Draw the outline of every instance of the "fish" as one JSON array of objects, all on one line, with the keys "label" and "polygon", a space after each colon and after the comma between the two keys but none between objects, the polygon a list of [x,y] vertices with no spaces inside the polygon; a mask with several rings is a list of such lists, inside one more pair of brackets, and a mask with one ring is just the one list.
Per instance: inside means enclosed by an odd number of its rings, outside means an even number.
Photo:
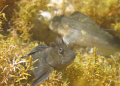
[{"label": "fish", "polygon": [[80,12],[75,12],[73,13],[69,16],[62,15],[60,16],[55,16],[51,21],[49,25],[50,30],[51,30],[60,35],[65,43],[68,45],[71,44],[76,44],[80,46],[91,47],[96,47],[97,49],[97,54],[105,56],[109,56],[116,53],[120,52],[120,39],[112,34],[111,34],[107,31],[97,25],[91,18],[84,14]]},{"label": "fish", "polygon": [[[40,44],[34,48],[25,56],[22,57],[25,58],[32,56],[30,57],[32,57],[32,61],[33,61],[37,60],[38,61],[34,63],[33,66],[34,67],[36,68],[33,70],[28,71],[29,74],[30,72],[31,76],[28,78],[29,82],[32,82],[31,85],[32,86],[38,85],[44,81],[49,77],[49,73],[52,73],[53,68],[55,70],[61,70],[65,68],[73,62],[75,58],[76,54],[75,52],[74,52],[65,44],[60,36],[58,36],[56,40],[56,42],[51,42],[49,46],[48,46],[45,44]],[[23,65],[25,65],[24,63]]]}]

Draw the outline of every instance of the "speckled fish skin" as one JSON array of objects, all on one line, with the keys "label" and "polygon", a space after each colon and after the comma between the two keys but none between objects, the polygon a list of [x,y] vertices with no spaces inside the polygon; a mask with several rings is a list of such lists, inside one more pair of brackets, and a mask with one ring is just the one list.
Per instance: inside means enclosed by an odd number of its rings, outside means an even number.
[{"label": "speckled fish skin", "polygon": [[102,29],[91,19],[87,16],[79,12],[74,12],[74,13],[69,16],[70,17],[64,16],[58,16],[53,18],[49,26],[51,30],[57,33],[62,36],[63,40],[66,44],[71,44],[69,43],[77,44],[81,46],[93,47],[97,47],[98,51],[97,49],[98,54],[106,56],[108,56],[115,53],[120,51],[120,39],[107,32]]},{"label": "speckled fish skin", "polygon": [[94,25],[94,26],[99,27],[91,18],[84,14],[80,12],[76,11],[77,12],[72,13],[69,17],[77,20],[81,22],[82,22]]},{"label": "speckled fish skin", "polygon": [[29,71],[32,76],[29,79],[29,80],[35,78],[32,83],[31,86],[34,86],[39,84],[44,81],[49,77],[49,73],[53,72],[52,71],[51,68],[56,69],[54,70],[59,70],[63,69],[69,65],[74,61],[76,55],[73,51],[68,48],[66,44],[65,45],[60,37],[59,37],[57,42],[54,42],[50,43],[50,45],[51,47],[46,46],[48,45],[42,44],[41,44],[36,47],[29,52],[31,53],[28,53],[28,57],[29,56],[31,55],[32,57],[32,61],[36,60],[37,59],[39,60],[33,64],[34,67],[38,67],[34,69],[35,70]]}]

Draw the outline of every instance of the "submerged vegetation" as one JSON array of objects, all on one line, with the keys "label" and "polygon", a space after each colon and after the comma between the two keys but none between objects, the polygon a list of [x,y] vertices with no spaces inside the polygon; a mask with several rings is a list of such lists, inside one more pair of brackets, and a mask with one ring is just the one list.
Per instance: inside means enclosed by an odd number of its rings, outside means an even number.
[{"label": "submerged vegetation", "polygon": [[[48,27],[49,21],[45,22],[45,20],[40,16],[41,20],[37,21],[37,20],[39,16],[38,14],[39,10],[51,12],[52,16],[56,15],[53,12],[59,9],[61,9],[61,14],[63,13],[69,16],[71,12],[67,12],[64,8],[69,4],[73,4],[74,10],[75,11],[79,11],[84,13],[90,17],[100,26],[104,28],[108,28],[118,30],[120,30],[120,1],[118,0],[67,0],[70,2],[68,3],[68,2],[64,0],[64,4],[62,4],[62,9],[61,7],[54,9],[53,5],[50,6],[52,7],[48,7],[48,3],[53,3],[46,0],[20,0],[18,1],[16,0],[15,5],[14,14],[9,22],[11,23],[6,25],[10,28],[7,29],[8,33],[4,35],[4,26],[3,20],[5,22],[7,13],[6,13],[2,10],[5,6],[0,9],[0,86],[21,86],[26,82],[22,82],[22,80],[27,80],[30,75],[30,74],[27,73],[28,70],[32,70],[33,68],[32,64],[35,62],[31,62],[31,58],[27,59],[21,59],[21,57],[25,55],[34,47],[38,45],[38,43],[44,41],[46,45],[47,44],[48,44],[55,39],[56,35],[56,34],[51,31],[49,31]],[[54,71],[47,80],[37,86],[91,86],[119,86],[120,84],[120,56],[119,54],[115,55],[111,55],[109,59],[103,56],[96,55],[97,51],[95,47],[94,52],[95,53],[89,54],[86,52],[82,53],[78,53],[74,62],[65,69],[60,71]],[[27,63],[26,68],[19,64],[24,62]]]}]

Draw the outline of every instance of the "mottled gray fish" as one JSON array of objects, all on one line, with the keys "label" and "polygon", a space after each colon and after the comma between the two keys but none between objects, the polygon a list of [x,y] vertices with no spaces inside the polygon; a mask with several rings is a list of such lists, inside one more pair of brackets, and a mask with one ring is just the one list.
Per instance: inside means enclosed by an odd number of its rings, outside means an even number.
[{"label": "mottled gray fish", "polygon": [[[51,47],[46,46],[48,45],[42,44],[41,44],[37,46],[32,50],[30,51],[32,52],[28,53],[28,57],[29,56],[31,55],[32,57],[32,61],[33,61],[37,59],[39,60],[33,64],[34,67],[38,67],[34,69],[35,70],[29,71],[32,76],[28,78],[30,79],[27,80],[31,81],[30,80],[34,79],[31,85],[32,86],[38,85],[39,84],[45,80],[49,77],[49,73],[53,72],[52,71],[51,68],[55,69],[56,70],[60,70],[66,67],[71,64],[74,60],[76,55],[73,51],[68,48],[66,44],[64,44],[62,39],[59,37],[57,38],[57,42],[54,42],[50,43],[50,45]],[[25,58],[24,56],[23,58]]]},{"label": "mottled gray fish", "polygon": [[78,12],[75,12],[68,17],[64,15],[60,16],[55,16],[52,20],[49,26],[51,30],[57,33],[62,36],[63,40],[66,44],[71,44],[69,43],[77,44],[81,46],[93,47],[97,47],[98,51],[97,49],[98,54],[106,56],[108,56],[115,53],[120,51],[120,39],[115,36],[114,36],[101,28],[90,18],[82,13]]}]

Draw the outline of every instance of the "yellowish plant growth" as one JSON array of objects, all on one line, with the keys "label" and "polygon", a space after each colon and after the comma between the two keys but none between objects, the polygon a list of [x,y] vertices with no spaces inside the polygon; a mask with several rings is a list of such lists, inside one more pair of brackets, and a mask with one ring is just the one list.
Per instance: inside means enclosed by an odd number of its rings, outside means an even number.
[{"label": "yellowish plant growth", "polygon": [[[25,84],[25,82],[21,82],[27,80],[30,75],[27,71],[34,69],[32,65],[35,63],[31,61],[32,59],[31,57],[27,59],[21,59],[21,57],[26,55],[33,48],[39,44],[35,42],[31,42],[31,37],[34,33],[33,31],[32,35],[30,32],[33,28],[36,23],[32,22],[36,20],[33,19],[37,19],[37,13],[39,10],[46,11],[50,11],[52,14],[52,10],[49,8],[47,8],[47,4],[50,2],[47,0],[21,0],[18,2],[17,0],[16,5],[16,10],[14,15],[12,19],[12,23],[9,30],[10,33],[5,36],[5,35],[0,34],[0,85],[7,86],[19,86]],[[96,55],[97,50],[98,49],[94,48],[94,53],[90,54],[86,52],[82,53],[78,53],[74,62],[65,69],[60,71],[53,71],[49,78],[38,86],[120,86],[120,59],[120,55],[111,55],[109,59],[103,56]],[[72,0],[72,3],[75,9],[76,10],[84,13],[90,17],[100,26],[104,28],[108,28],[118,30],[120,30],[120,16],[119,18],[120,12],[120,1],[118,0]],[[37,37],[41,40],[41,39],[45,41],[45,43],[48,43],[55,38],[53,33],[48,31],[48,25],[43,23],[44,22],[40,21],[41,26],[37,28],[37,32],[41,31],[40,34],[41,36]],[[4,15],[8,15],[2,12],[2,10],[1,9],[0,14],[0,28],[2,28],[2,21],[1,19],[6,19]],[[20,63],[24,63],[22,62],[26,63],[25,67],[20,64]],[[47,36],[44,36],[49,33],[52,33]],[[65,11],[64,13],[68,15]]]}]

